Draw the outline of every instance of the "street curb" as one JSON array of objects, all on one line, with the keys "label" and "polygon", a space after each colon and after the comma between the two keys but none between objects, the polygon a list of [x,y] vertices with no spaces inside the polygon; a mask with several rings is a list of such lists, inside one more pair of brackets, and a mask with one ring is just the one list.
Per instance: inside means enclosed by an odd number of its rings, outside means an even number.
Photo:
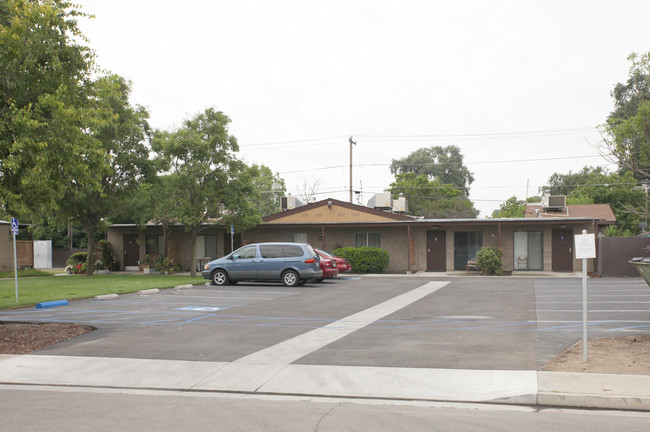
[{"label": "street curb", "polygon": [[108,294],[95,296],[93,299],[102,301],[105,300],[113,300],[119,298],[118,294],[112,293],[114,294]]},{"label": "street curb", "polygon": [[626,410],[650,411],[650,375],[635,375],[611,374],[557,372],[538,371],[538,396],[537,405]]},{"label": "street curb", "polygon": [[180,291],[180,290],[191,289],[193,288],[193,285],[191,284],[187,284],[183,285],[180,285],[175,287],[175,290]]},{"label": "street curb", "polygon": [[641,397],[622,395],[603,396],[590,394],[579,394],[575,393],[571,394],[552,393],[540,392],[537,398],[537,406],[555,406],[577,408],[604,409],[619,410],[650,411],[650,397]]},{"label": "street curb", "polygon": [[158,289],[146,289],[148,290],[144,290],[138,291],[138,294],[141,295],[155,294],[160,292],[160,290]]}]

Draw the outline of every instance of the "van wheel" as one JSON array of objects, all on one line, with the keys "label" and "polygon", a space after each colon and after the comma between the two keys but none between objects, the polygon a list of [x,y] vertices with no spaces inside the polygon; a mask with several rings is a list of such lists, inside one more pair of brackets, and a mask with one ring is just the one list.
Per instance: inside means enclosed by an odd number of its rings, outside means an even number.
[{"label": "van wheel", "polygon": [[212,281],[215,285],[220,286],[226,285],[229,283],[227,274],[224,270],[218,269],[212,273]]},{"label": "van wheel", "polygon": [[295,271],[291,270],[287,270],[282,276],[282,281],[284,285],[285,286],[289,287],[293,287],[297,286],[300,282],[300,279],[298,275]]}]

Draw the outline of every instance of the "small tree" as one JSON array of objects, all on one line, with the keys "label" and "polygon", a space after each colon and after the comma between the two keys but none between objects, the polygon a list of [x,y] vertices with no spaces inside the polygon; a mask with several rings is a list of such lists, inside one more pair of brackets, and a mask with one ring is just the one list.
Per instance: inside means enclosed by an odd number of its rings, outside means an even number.
[{"label": "small tree", "polygon": [[501,249],[493,247],[484,247],[477,252],[477,263],[483,274],[488,275],[501,275],[503,272],[502,253]]}]

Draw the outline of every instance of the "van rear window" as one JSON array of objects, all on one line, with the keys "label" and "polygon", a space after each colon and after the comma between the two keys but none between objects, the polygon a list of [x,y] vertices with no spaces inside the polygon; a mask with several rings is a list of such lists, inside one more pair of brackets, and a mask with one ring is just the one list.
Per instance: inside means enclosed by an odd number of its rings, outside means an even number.
[{"label": "van rear window", "polygon": [[288,245],[283,245],[284,252],[284,256],[287,257],[299,257],[303,256],[303,251],[301,247],[300,246]]},{"label": "van rear window", "polygon": [[284,257],[284,254],[282,245],[260,245],[260,253],[263,258],[280,258]]}]

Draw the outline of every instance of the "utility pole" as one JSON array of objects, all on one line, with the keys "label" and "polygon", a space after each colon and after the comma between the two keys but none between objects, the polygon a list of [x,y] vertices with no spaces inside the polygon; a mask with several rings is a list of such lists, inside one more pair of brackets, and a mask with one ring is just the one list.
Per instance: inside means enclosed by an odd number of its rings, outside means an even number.
[{"label": "utility pole", "polygon": [[353,145],[356,145],[356,141],[353,141],[353,137],[351,136],[349,137],[350,151],[350,168],[349,189],[349,199],[350,203],[353,203],[353,169],[352,165],[353,155]]}]

